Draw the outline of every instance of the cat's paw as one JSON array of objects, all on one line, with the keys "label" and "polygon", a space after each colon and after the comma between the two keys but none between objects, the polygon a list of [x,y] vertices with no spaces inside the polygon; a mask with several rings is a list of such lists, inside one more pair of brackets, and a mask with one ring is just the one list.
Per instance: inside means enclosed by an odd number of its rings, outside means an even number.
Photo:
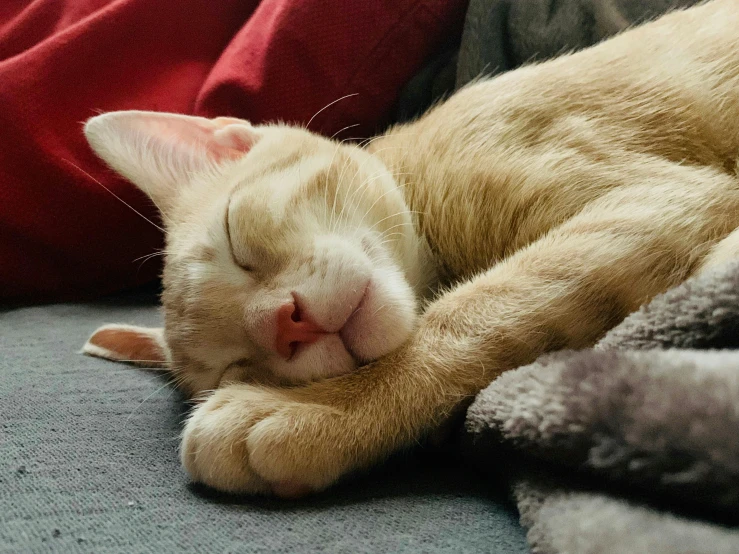
[{"label": "cat's paw", "polygon": [[344,412],[336,408],[324,404],[301,401],[293,391],[266,389],[242,385],[233,385],[216,391],[194,410],[184,429],[181,456],[183,464],[193,480],[226,492],[256,494],[274,494],[284,497],[296,497],[325,488],[337,480],[351,464],[351,460],[342,455],[347,445],[341,443],[342,430],[347,423]]}]

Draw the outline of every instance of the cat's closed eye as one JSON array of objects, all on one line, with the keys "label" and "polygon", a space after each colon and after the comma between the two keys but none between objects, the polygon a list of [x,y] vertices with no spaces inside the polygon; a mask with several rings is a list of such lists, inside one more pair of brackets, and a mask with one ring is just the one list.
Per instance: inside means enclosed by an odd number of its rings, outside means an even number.
[{"label": "cat's closed eye", "polygon": [[254,265],[243,260],[237,257],[233,247],[233,243],[231,235],[228,217],[229,213],[227,209],[225,220],[225,233],[227,238],[229,251],[234,264],[243,270],[249,273],[254,273]]},{"label": "cat's closed eye", "polygon": [[251,263],[244,260],[237,256],[232,247],[229,244],[229,250],[234,264],[238,267],[244,271],[248,273],[255,273],[255,266]]}]

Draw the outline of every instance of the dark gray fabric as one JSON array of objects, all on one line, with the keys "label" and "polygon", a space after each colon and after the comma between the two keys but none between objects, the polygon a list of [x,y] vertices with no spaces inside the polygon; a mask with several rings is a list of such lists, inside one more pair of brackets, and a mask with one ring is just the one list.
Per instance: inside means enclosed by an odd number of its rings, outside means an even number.
[{"label": "dark gray fabric", "polygon": [[629,27],[662,14],[677,7],[685,7],[696,4],[699,0],[470,0],[460,47],[456,84],[458,88],[483,75],[494,75],[533,61],[538,61],[554,57],[562,53],[581,49],[595,44]]},{"label": "dark gray fabric", "polygon": [[185,408],[175,392],[156,374],[78,354],[81,345],[96,326],[108,322],[155,324],[159,318],[152,302],[133,299],[86,305],[61,305],[0,311],[0,552],[118,552],[123,553],[188,551],[205,552],[526,552],[525,535],[505,494],[481,487],[479,480],[453,458],[428,452],[399,457],[387,466],[312,499],[298,503],[222,497],[190,486],[177,457],[178,435]]},{"label": "dark gray fabric", "polygon": [[694,5],[700,0],[470,0],[461,37],[450,37],[441,54],[428,62],[402,90],[397,106],[395,117],[398,121],[406,121],[423,113],[434,103],[474,80],[495,75],[534,61],[540,61],[593,45],[629,27],[663,14],[672,9]]},{"label": "dark gray fabric", "polygon": [[739,350],[694,350],[736,347],[739,316],[739,262],[734,261],[690,280],[655,299],[616,327],[591,351],[550,353],[533,363],[504,374],[478,395],[468,412],[466,425],[475,448],[487,456],[489,465],[496,463],[505,446],[538,462],[532,466],[523,465],[513,478],[513,486],[523,523],[529,528],[528,539],[534,551],[553,553],[576,552],[739,552]]}]

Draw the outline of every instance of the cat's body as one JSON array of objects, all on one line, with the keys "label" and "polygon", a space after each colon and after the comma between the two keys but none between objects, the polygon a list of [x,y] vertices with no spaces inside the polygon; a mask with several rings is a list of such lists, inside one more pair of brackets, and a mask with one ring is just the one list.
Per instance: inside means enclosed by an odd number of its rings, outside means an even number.
[{"label": "cat's body", "polygon": [[[168,221],[168,257],[165,281],[166,339],[141,331],[109,328],[92,337],[89,351],[115,358],[137,357],[123,342],[144,344],[148,357],[167,361],[190,393],[220,387],[195,410],[184,431],[181,459],[193,478],[224,490],[292,495],[326,487],[347,472],[372,463],[428,432],[500,373],[532,360],[547,350],[586,347],[646,300],[707,266],[739,253],[739,180],[739,0],[716,0],[706,5],[670,15],[583,52],[519,70],[466,88],[413,124],[397,127],[362,150],[284,128],[252,128],[231,120],[151,123],[152,114],[104,115],[87,125],[92,145],[109,163],[152,194]],[[162,165],[161,158],[201,175],[182,189]],[[234,381],[294,382],[333,375],[338,376],[295,388],[260,388]],[[184,157],[172,143],[189,124],[199,127]],[[449,289],[415,316],[426,295],[440,285]],[[221,230],[233,241],[245,240],[248,247],[230,244],[228,256],[219,250]],[[263,265],[245,285],[237,265]],[[237,362],[244,328],[250,345],[241,366]],[[159,151],[159,162],[146,174],[146,162]],[[210,161],[194,168],[192,158],[205,155]],[[353,237],[348,243],[333,237],[337,230]],[[286,294],[291,296],[287,313],[280,312]],[[228,207],[236,196],[240,212]],[[262,298],[279,298],[274,307]]]}]

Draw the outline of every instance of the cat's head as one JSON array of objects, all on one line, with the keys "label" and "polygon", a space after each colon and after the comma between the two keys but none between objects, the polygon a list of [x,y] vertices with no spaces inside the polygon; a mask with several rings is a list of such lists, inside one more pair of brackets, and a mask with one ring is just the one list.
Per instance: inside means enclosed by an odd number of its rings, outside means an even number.
[{"label": "cat's head", "polygon": [[298,383],[342,374],[392,351],[408,338],[415,324],[419,291],[426,286],[423,245],[415,232],[404,197],[393,176],[379,159],[358,147],[323,138],[302,129],[279,125],[253,126],[246,121],[228,118],[208,119],[179,115],[132,111],[107,113],[88,120],[84,130],[91,146],[102,159],[145,192],[160,209],[166,230],[163,304],[164,330],[110,324],[96,331],[84,349],[88,353],[114,359],[167,366],[186,393],[194,394],[215,388],[227,381]]}]

